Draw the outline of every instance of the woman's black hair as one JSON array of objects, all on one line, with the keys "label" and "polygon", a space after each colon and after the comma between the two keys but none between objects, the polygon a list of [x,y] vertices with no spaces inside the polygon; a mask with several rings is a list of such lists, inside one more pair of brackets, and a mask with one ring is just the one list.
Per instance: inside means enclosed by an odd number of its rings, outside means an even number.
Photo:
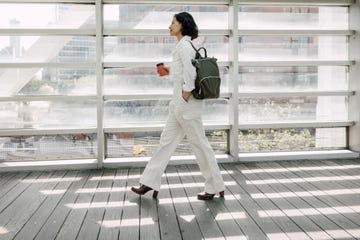
[{"label": "woman's black hair", "polygon": [[181,12],[174,15],[174,16],[176,19],[182,26],[181,32],[183,36],[187,35],[191,37],[191,40],[196,39],[198,36],[198,28],[191,14],[190,14],[186,12]]}]

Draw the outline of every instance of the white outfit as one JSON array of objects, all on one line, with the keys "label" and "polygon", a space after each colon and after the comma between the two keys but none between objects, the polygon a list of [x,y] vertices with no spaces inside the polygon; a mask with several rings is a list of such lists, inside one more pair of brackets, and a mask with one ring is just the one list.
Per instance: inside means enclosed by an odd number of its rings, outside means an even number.
[{"label": "white outfit", "polygon": [[170,76],[174,81],[174,90],[172,99],[169,106],[169,113],[165,127],[160,138],[160,146],[148,163],[139,182],[159,192],[161,183],[161,177],[165,170],[171,156],[180,142],[182,141],[185,135],[190,143],[195,155],[201,172],[205,179],[205,192],[212,194],[217,193],[225,189],[224,183],[212,149],[205,135],[201,117],[203,104],[202,100],[197,100],[191,95],[187,103],[182,96],[182,91],[189,92],[194,89],[196,75],[196,71],[191,63],[191,59],[195,57],[195,52],[189,42],[192,39],[188,36],[184,36],[177,44],[173,52],[173,61],[170,70]]}]

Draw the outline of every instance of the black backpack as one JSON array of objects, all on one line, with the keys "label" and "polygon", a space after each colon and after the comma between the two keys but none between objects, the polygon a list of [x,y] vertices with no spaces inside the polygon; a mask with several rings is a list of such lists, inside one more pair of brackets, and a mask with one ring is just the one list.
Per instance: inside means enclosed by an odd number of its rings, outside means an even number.
[{"label": "black backpack", "polygon": [[[195,58],[192,60],[192,64],[196,69],[195,89],[191,91],[195,99],[203,99],[218,98],[220,95],[220,88],[221,80],[217,63],[217,59],[213,57],[207,57],[207,52],[205,48],[201,47],[197,50],[190,40],[189,42],[196,52]],[[204,51],[204,57],[199,53],[202,48]]]}]

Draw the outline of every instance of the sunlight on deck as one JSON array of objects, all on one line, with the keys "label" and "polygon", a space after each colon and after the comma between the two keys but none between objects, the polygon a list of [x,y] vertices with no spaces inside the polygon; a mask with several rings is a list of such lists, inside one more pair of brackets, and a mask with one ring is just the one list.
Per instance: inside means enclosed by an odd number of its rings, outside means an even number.
[{"label": "sunlight on deck", "polygon": [[5,234],[9,232],[5,227],[0,226],[0,234]]},{"label": "sunlight on deck", "polygon": [[272,199],[287,198],[300,197],[304,197],[325,196],[334,196],[341,195],[339,196],[346,195],[356,195],[360,194],[360,188],[354,188],[350,189],[342,189],[326,190],[306,191],[301,191],[289,192],[291,191],[286,192],[268,193],[262,193],[250,194],[253,199],[263,199],[267,198]]},{"label": "sunlight on deck", "polygon": [[318,208],[303,208],[293,209],[271,210],[264,210],[258,211],[258,213],[260,217],[282,217],[286,216],[293,217],[301,216],[320,215],[324,215],[343,214],[347,214],[360,213],[360,205],[355,205],[357,206],[345,206]]},{"label": "sunlight on deck", "polygon": [[134,219],[108,220],[102,221],[98,221],[97,223],[107,228],[125,227],[138,226],[139,226],[139,220],[140,222],[140,226],[148,225],[152,225],[155,223],[153,219],[151,218],[144,218],[138,219],[140,218],[134,218]]},{"label": "sunlight on deck", "polygon": [[349,165],[335,166],[326,166],[328,165],[313,167],[298,167],[278,168],[271,168],[255,169],[245,170],[241,170],[241,173],[246,174],[265,173],[275,173],[290,172],[309,171],[315,171],[334,170],[342,170],[355,169],[359,169],[360,165],[356,165],[350,164]]},{"label": "sunlight on deck", "polygon": [[19,180],[20,182],[25,183],[40,183],[61,182],[71,182],[78,181],[82,180],[82,177],[72,177],[66,178],[68,177],[60,178],[53,178],[49,177],[51,178],[47,178],[31,179],[25,179]]},{"label": "sunlight on deck", "polygon": [[360,175],[355,175],[351,176],[347,175],[343,175],[341,176],[321,177],[311,177],[305,178],[307,177],[301,178],[283,178],[275,179],[277,178],[272,179],[260,180],[246,180],[246,184],[255,185],[273,184],[280,183],[295,183],[312,182],[331,181],[341,181],[354,180],[358,180],[360,179]]}]

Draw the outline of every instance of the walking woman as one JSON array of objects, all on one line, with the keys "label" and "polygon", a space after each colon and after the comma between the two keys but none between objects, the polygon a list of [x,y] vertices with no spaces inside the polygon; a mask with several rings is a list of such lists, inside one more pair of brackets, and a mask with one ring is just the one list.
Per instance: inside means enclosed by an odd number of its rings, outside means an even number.
[{"label": "walking woman", "polygon": [[131,190],[137,194],[142,195],[151,190],[154,190],[153,197],[156,198],[160,189],[161,181],[161,177],[165,170],[170,158],[177,146],[183,139],[186,136],[193,150],[201,172],[205,180],[205,192],[197,194],[198,200],[210,200],[214,198],[215,194],[219,194],[221,198],[224,197],[224,183],[212,149],[206,137],[202,122],[202,112],[203,102],[194,98],[191,93],[195,86],[196,71],[191,61],[195,56],[195,52],[189,41],[198,37],[198,28],[192,16],[186,12],[182,12],[174,15],[171,25],[169,27],[170,35],[176,37],[178,41],[173,52],[173,60],[170,69],[170,76],[174,81],[173,96],[169,106],[169,113],[165,127],[160,138],[160,145],[156,152],[148,163],[140,179],[140,187],[132,187]]}]

